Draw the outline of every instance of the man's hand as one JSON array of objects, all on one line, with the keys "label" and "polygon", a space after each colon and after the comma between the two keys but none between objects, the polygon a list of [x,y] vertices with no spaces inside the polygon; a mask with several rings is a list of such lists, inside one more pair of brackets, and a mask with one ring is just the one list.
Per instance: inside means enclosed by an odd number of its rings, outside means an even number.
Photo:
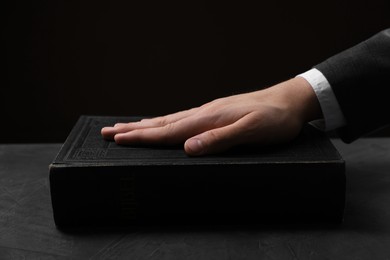
[{"label": "man's hand", "polygon": [[235,95],[217,99],[198,107],[163,116],[142,120],[138,122],[120,123],[112,127],[105,127],[100,131],[105,139],[114,139],[116,143],[124,145],[129,144],[143,144],[170,145],[184,143],[185,152],[191,156],[196,156],[216,153],[225,151],[234,146],[242,144],[268,145],[290,141],[297,136],[306,122],[322,117],[321,109],[314,91],[305,79],[297,77],[265,89],[247,93]]}]

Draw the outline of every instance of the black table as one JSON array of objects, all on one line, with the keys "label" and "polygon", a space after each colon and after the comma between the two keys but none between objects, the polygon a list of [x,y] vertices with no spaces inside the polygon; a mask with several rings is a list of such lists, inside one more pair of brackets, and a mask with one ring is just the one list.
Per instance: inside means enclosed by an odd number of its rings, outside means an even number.
[{"label": "black table", "polygon": [[70,232],[64,232],[57,229],[53,222],[48,179],[48,166],[60,148],[60,144],[0,144],[0,259],[179,259],[335,259],[390,259],[390,138],[362,138],[354,143],[346,145],[337,139],[332,139],[346,161],[347,171],[347,195],[345,221],[341,226],[238,226],[205,228],[199,227],[147,227],[135,229],[123,229],[81,230]]}]

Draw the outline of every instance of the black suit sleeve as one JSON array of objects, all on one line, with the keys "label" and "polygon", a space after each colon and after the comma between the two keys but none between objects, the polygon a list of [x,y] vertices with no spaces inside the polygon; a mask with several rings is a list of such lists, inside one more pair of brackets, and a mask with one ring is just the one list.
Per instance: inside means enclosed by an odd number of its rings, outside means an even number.
[{"label": "black suit sleeve", "polygon": [[334,92],[346,119],[347,125],[342,128],[337,130],[341,138],[344,142],[349,143],[364,135],[383,127],[390,123],[390,94],[387,94],[390,89],[390,28],[378,33],[357,45],[334,56],[315,66],[313,66],[322,72],[329,82]]}]

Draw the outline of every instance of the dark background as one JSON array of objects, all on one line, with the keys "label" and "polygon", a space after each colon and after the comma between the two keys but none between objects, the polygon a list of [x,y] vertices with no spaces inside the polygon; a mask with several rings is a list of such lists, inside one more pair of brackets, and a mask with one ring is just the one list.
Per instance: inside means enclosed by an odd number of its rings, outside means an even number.
[{"label": "dark background", "polygon": [[[358,43],[390,25],[390,0],[307,1],[236,1],[231,3],[224,1],[94,1],[85,0],[73,1],[48,0],[44,1],[11,1],[1,4],[3,14],[2,42],[4,74],[1,78],[1,118],[0,143],[35,142],[63,142],[79,116],[83,114],[98,115],[160,115],[200,105],[215,98],[241,92],[262,88],[285,80],[309,69],[326,58]],[[389,135],[390,131],[385,129],[375,135]]]}]

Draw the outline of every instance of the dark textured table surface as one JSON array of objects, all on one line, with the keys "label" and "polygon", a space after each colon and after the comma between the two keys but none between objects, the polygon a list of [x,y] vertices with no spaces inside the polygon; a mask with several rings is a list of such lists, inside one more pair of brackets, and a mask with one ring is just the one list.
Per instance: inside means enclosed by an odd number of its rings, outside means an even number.
[{"label": "dark textured table surface", "polygon": [[324,226],[265,226],[195,227],[154,227],[131,229],[82,230],[70,232],[60,232],[53,223],[48,178],[48,166],[60,148],[60,144],[0,144],[0,259],[187,259],[344,259],[390,259],[390,138],[363,138],[351,144],[344,144],[340,140],[332,139],[346,161],[347,189],[345,220],[341,226],[334,227]]}]

